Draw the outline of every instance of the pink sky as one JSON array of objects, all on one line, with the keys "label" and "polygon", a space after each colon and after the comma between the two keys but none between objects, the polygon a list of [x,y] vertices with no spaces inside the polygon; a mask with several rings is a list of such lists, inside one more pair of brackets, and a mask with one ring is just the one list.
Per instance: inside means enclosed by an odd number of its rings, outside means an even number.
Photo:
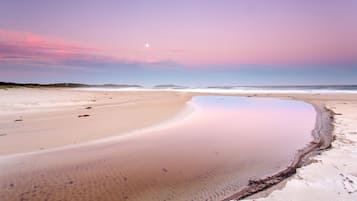
[{"label": "pink sky", "polygon": [[[243,1],[239,0],[209,1],[198,0],[168,1],[158,0],[150,1],[117,1],[111,0],[101,1],[89,0],[50,2],[35,0],[30,2],[17,0],[5,0],[0,7],[0,71],[18,65],[37,67],[54,66],[60,69],[81,69],[85,71],[100,70],[103,64],[146,64],[151,68],[153,63],[174,63],[184,68],[196,68],[205,69],[214,67],[218,69],[228,67],[238,68],[242,65],[272,65],[289,67],[293,66],[353,64],[357,64],[357,2],[353,0],[313,0],[291,1],[275,0],[261,1],[257,0]],[[150,44],[149,48],[145,47],[146,42]]]}]

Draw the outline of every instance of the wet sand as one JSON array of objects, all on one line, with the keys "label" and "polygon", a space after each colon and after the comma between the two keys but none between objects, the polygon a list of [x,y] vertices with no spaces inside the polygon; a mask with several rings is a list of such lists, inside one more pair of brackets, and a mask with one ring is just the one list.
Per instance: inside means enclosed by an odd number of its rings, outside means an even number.
[{"label": "wet sand", "polygon": [[[35,157],[25,160],[17,160],[17,157],[7,157],[3,154],[0,177],[0,196],[1,200],[46,200],[60,199],[69,200],[137,200],[141,198],[145,198],[145,200],[160,200],[158,196],[151,192],[160,191],[164,189],[166,200],[173,200],[181,193],[172,189],[177,187],[168,185],[170,180],[183,178],[179,171],[175,171],[174,166],[164,166],[158,169],[156,163],[160,161],[160,157],[150,163],[140,161],[141,156],[133,156],[137,161],[136,165],[137,171],[133,171],[133,167],[125,167],[125,161],[119,159],[127,157],[124,150],[122,158],[121,156],[113,153],[111,147],[120,145],[124,149],[132,143],[130,137],[122,143],[109,145],[105,147],[99,147],[95,145],[88,149],[82,152],[74,147],[70,152],[66,153],[56,151],[50,154],[45,154],[46,150],[40,150],[42,157],[37,158]],[[225,188],[219,189],[214,184],[218,182],[209,179],[218,174],[213,170],[202,174],[201,180],[206,180],[206,184],[203,188],[202,194],[196,191],[192,191],[196,185],[201,185],[192,182],[192,186],[186,187],[182,184],[183,194],[189,192],[192,196],[201,197],[208,196],[204,193],[211,193],[214,191],[222,192],[233,189],[232,185]],[[175,110],[174,113],[182,109],[183,104],[195,94],[166,92],[128,92],[128,97],[132,98],[137,96],[150,97],[154,97],[156,101],[163,96],[175,97],[174,100],[181,96],[179,109]],[[275,95],[283,98],[302,99],[315,103],[323,104],[323,99],[326,96],[308,95],[303,96],[285,95]],[[30,148],[23,149],[20,145],[16,145],[14,149],[3,152],[8,154],[10,153],[27,152],[38,150],[38,146],[30,146]],[[53,140],[49,147],[57,147],[74,143],[70,140],[57,144]],[[80,105],[62,106],[67,110],[72,110],[80,106],[92,107],[93,106],[78,104]],[[221,200],[218,192],[218,195],[209,196],[209,200]],[[139,197],[129,197],[129,195],[135,195],[134,191],[142,191]],[[78,157],[82,154],[90,157],[81,158],[80,163],[78,163]],[[97,135],[94,139],[114,135],[113,134],[103,136]],[[174,114],[171,113],[165,119],[170,119]],[[88,141],[92,138],[82,138],[82,141]],[[53,112],[60,112],[64,108],[60,108]],[[48,108],[40,108],[46,112],[48,112]],[[265,94],[264,96],[275,96],[271,94]],[[147,125],[152,125],[157,122],[152,122]],[[24,167],[21,163],[29,164]],[[157,183],[162,183],[162,186],[158,186]],[[164,151],[161,157],[165,157]],[[31,127],[29,123],[26,128]],[[146,170],[142,171],[144,165]],[[338,98],[332,95],[331,98]],[[91,103],[90,98],[87,103]],[[78,113],[76,110],[73,115]],[[153,176],[158,179],[152,179]],[[94,95],[91,91],[89,94]],[[65,159],[62,158],[64,153]],[[11,113],[7,115],[15,115]],[[161,118],[159,122],[165,118]],[[22,144],[26,144],[25,140]],[[171,149],[168,145],[167,149]]]}]

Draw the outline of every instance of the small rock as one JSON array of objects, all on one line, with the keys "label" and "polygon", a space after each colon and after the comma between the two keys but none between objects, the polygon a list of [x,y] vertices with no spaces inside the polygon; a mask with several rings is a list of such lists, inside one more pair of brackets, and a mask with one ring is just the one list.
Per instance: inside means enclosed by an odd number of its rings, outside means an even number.
[{"label": "small rock", "polygon": [[78,115],[78,118],[87,117],[91,116],[89,114],[85,114],[83,115]]}]

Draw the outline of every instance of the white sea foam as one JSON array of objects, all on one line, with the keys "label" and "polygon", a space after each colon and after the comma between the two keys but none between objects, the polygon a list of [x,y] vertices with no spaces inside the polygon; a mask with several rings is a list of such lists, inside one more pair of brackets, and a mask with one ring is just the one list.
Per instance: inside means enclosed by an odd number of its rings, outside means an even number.
[{"label": "white sea foam", "polygon": [[167,88],[163,89],[147,88],[113,88],[87,87],[85,88],[74,88],[73,90],[96,91],[167,91],[190,92],[213,93],[235,94],[236,93],[243,94],[245,93],[250,94],[254,93],[258,94],[277,93],[282,94],[287,93],[285,94],[293,93],[300,94],[304,93],[313,94],[333,94],[337,93],[350,94],[357,94],[357,89],[353,88],[354,89],[331,88],[325,87],[327,88],[297,88],[299,87],[293,88],[276,88],[278,87],[270,88],[266,87],[262,88],[254,87],[241,87],[225,89],[223,88],[191,88],[179,89]]}]

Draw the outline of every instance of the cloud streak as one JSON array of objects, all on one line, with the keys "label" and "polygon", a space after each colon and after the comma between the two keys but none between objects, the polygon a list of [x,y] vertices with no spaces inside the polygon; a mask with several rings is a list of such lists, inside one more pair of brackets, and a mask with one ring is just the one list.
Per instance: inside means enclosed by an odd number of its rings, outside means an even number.
[{"label": "cloud streak", "polygon": [[118,62],[118,60],[112,57],[105,55],[102,51],[98,49],[85,47],[75,43],[66,41],[59,39],[47,37],[26,32],[20,32],[5,30],[0,30],[0,64],[8,64],[41,65],[51,65],[62,66],[75,63],[79,64],[82,63],[109,63]]}]

